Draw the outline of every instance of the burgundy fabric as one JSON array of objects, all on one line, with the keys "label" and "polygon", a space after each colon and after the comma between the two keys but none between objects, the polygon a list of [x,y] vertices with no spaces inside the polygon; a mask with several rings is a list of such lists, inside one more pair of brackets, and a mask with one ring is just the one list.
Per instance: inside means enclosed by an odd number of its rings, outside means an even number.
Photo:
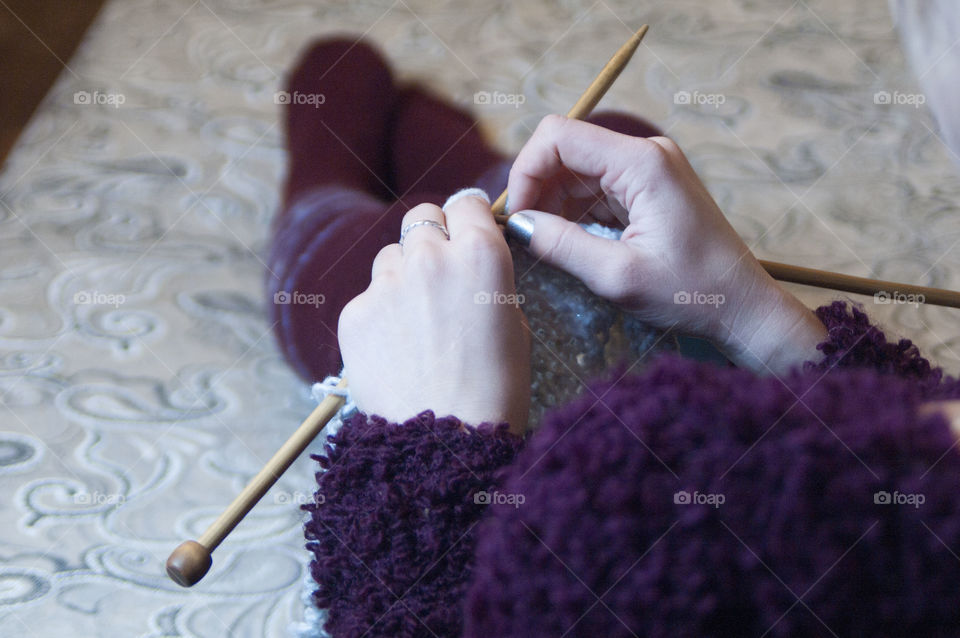
[{"label": "burgundy fabric", "polygon": [[342,307],[369,285],[371,265],[380,248],[394,241],[399,233],[401,219],[407,208],[400,203],[389,205],[368,194],[353,190],[320,187],[300,195],[285,211],[288,221],[275,233],[268,265],[270,272],[267,281],[268,305],[279,345],[287,361],[302,378],[315,382],[340,371],[341,363],[337,339],[337,324]]},{"label": "burgundy fabric", "polygon": [[389,131],[396,94],[390,70],[382,56],[369,45],[345,37],[315,43],[300,58],[284,87],[289,99],[283,110],[289,161],[282,207],[274,219],[266,282],[268,303],[279,345],[289,363],[304,379],[317,380],[339,371],[340,361],[336,338],[337,319],[344,304],[365,288],[371,265],[378,249],[396,237],[403,211],[387,206],[390,189],[386,181],[388,158],[383,142]]},{"label": "burgundy fabric", "polygon": [[315,43],[303,53],[287,80],[285,90],[291,99],[283,106],[288,166],[284,204],[278,219],[283,220],[283,210],[302,193],[321,185],[334,185],[369,193],[386,200],[390,193],[386,180],[389,156],[384,143],[391,131],[393,110],[397,95],[390,69],[382,56],[367,43],[347,38],[337,38]]},{"label": "burgundy fabric", "polygon": [[[957,381],[930,366],[907,341],[891,342],[857,310],[838,303],[816,311],[828,329],[824,361],[806,364],[782,380],[665,355],[638,375],[615,372],[579,399],[554,411],[515,458],[519,441],[506,435],[464,434],[455,418],[435,419],[429,411],[399,426],[365,414],[354,417],[332,438],[319,474],[317,500],[306,526],[319,604],[331,613],[326,628],[334,636],[524,636],[711,636],[960,636],[960,573],[954,553],[960,550],[960,456],[945,418],[916,416],[917,403],[932,396],[960,397]],[[679,492],[725,496],[720,507],[676,503]],[[523,504],[489,504],[478,524],[477,493],[494,491]],[[925,496],[921,507],[876,503],[877,493]]]},{"label": "burgundy fabric", "polygon": [[636,137],[651,137],[663,135],[657,127],[643,119],[631,114],[608,110],[595,113],[588,117],[586,121],[619,133]]},{"label": "burgundy fabric", "polygon": [[505,161],[504,157],[486,144],[476,120],[468,113],[452,106],[418,85],[402,89],[394,114],[392,134],[389,141],[391,158],[390,179],[398,196],[417,190],[449,195],[459,189],[474,186],[478,177],[493,166]]}]

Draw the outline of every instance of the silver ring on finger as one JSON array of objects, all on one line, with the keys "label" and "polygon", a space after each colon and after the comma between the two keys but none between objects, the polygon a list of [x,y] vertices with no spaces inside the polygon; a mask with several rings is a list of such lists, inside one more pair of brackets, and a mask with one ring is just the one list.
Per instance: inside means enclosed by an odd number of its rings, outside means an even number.
[{"label": "silver ring on finger", "polygon": [[404,227],[401,231],[400,238],[398,243],[402,247],[406,236],[408,232],[417,227],[422,226],[428,226],[436,228],[442,232],[446,240],[450,239],[449,231],[444,224],[431,220],[418,220]]}]

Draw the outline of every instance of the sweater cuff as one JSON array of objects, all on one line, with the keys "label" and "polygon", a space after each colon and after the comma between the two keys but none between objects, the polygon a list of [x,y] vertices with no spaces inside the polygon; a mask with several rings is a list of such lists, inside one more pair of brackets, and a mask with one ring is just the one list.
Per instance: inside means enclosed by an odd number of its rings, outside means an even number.
[{"label": "sweater cuff", "polygon": [[487,500],[481,492],[494,489],[501,483],[503,468],[513,461],[524,440],[508,431],[508,424],[482,424],[476,429],[467,428],[455,417],[438,418],[429,410],[399,425],[379,417],[357,414],[347,419],[336,434],[328,437],[325,456],[313,456],[324,470],[315,474],[319,486],[313,503],[303,507],[309,514],[305,527],[307,549],[314,554],[310,569],[318,587],[313,598],[318,608],[329,610],[324,629],[333,636],[367,636],[460,635],[463,621],[462,601],[472,572],[475,526],[486,509]]},{"label": "sweater cuff", "polygon": [[926,395],[939,385],[943,377],[942,369],[933,366],[920,353],[917,347],[909,339],[889,340],[879,327],[871,323],[867,315],[858,304],[848,304],[842,300],[816,308],[815,314],[826,327],[828,334],[827,339],[816,347],[825,356],[818,362],[806,362],[805,368],[826,372],[834,368],[867,368],[916,381],[921,385]]}]

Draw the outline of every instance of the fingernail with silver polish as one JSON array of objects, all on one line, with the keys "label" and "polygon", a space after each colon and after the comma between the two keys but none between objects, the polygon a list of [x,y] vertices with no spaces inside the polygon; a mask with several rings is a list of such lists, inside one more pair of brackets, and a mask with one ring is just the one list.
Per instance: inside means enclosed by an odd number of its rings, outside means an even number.
[{"label": "fingernail with silver polish", "polygon": [[523,246],[529,246],[534,229],[534,220],[530,217],[522,213],[514,213],[508,217],[506,224],[506,231],[508,235]]},{"label": "fingernail with silver polish", "polygon": [[505,199],[504,206],[504,213],[508,215],[510,214],[509,196],[508,195]]}]

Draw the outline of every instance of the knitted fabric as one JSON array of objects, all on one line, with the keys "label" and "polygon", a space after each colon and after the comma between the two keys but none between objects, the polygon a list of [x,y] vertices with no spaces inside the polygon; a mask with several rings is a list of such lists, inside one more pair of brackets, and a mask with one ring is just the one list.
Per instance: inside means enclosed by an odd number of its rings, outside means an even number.
[{"label": "knitted fabric", "polygon": [[311,516],[306,526],[307,548],[315,555],[310,569],[319,586],[314,596],[317,607],[329,609],[325,629],[334,636],[458,636],[463,622],[460,604],[466,594],[477,524],[486,508],[474,502],[474,492],[496,486],[503,468],[511,462],[522,444],[520,438],[506,431],[506,423],[497,428],[485,423],[476,432],[466,431],[454,417],[437,418],[429,411],[398,426],[376,416],[356,415],[348,419],[338,433],[330,438],[326,456],[314,456],[324,470],[316,474],[319,487],[314,504],[304,506]]},{"label": "knitted fabric", "polygon": [[927,397],[958,397],[957,383],[929,365],[908,341],[891,342],[857,310],[838,303],[816,311],[828,329],[823,361],[808,364],[781,379],[663,355],[638,375],[616,371],[572,403],[554,410],[517,456],[521,441],[502,431],[463,432],[455,418],[437,419],[429,411],[400,426],[362,413],[347,422],[331,442],[318,479],[318,505],[311,506],[307,531],[319,606],[330,609],[326,629],[334,636],[575,636],[723,636],[900,635],[960,636],[960,568],[953,553],[960,550],[960,462],[948,424],[941,416],[916,417],[916,406]]}]

